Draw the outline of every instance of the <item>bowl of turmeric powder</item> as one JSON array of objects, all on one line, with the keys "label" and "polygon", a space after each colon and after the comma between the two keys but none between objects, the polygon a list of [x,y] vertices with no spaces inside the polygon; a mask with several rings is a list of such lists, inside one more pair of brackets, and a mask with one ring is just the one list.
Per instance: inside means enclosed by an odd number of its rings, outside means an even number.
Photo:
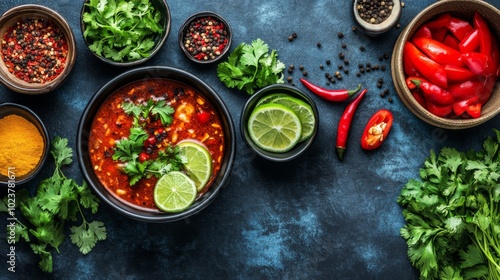
[{"label": "bowl of turmeric powder", "polygon": [[13,103],[4,103],[0,105],[0,184],[12,189],[16,186],[27,182],[36,176],[41,169],[49,153],[50,143],[49,135],[46,128],[41,120],[32,110],[25,106]]}]

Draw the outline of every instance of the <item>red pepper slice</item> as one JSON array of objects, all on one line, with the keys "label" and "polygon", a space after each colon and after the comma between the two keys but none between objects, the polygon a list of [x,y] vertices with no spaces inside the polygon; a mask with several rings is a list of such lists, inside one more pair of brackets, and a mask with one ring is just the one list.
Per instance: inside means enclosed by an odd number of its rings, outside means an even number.
[{"label": "red pepper slice", "polygon": [[462,54],[457,50],[452,48],[442,43],[435,40],[423,37],[421,37],[413,40],[414,45],[427,55],[432,60],[442,65],[448,65],[463,66],[463,63],[460,59]]},{"label": "red pepper slice", "polygon": [[461,54],[462,60],[469,69],[475,74],[481,76],[487,76],[495,74],[497,70],[493,59],[490,54],[488,55],[481,53],[471,52]]},{"label": "red pepper slice", "polygon": [[459,44],[459,49],[461,53],[470,52],[474,52],[478,50],[479,44],[479,32],[476,28],[475,30],[471,32],[465,37],[462,40]]},{"label": "red pepper slice", "polygon": [[412,64],[413,64],[419,73],[435,84],[443,88],[447,88],[447,79],[446,72],[444,69],[444,67],[429,58],[423,53],[414,45],[410,42],[405,42],[403,51],[404,63],[408,60]]},{"label": "red pepper slice", "polygon": [[418,90],[412,90],[411,92],[413,97],[423,108],[427,109],[427,106],[425,98],[422,93]]},{"label": "red pepper slice", "polygon": [[476,104],[471,105],[466,109],[467,114],[473,118],[479,118],[481,116],[481,112],[482,106],[480,103],[476,103]]},{"label": "red pepper slice", "polygon": [[362,88],[360,83],[357,88],[352,90],[342,89],[328,89],[314,84],[303,78],[299,78],[300,82],[307,88],[312,92],[318,96],[326,100],[336,102],[344,101],[348,99],[355,94]]},{"label": "red pepper slice", "polygon": [[442,88],[424,79],[420,78],[415,78],[410,81],[415,84],[417,88],[419,88],[423,93],[427,101],[434,104],[443,105],[447,105],[454,104],[455,100],[448,90]]},{"label": "red pepper slice", "polygon": [[470,24],[470,23],[464,20],[455,17],[451,17],[450,20],[449,24],[446,26],[451,33],[459,40],[461,40],[469,33],[473,31],[473,27]]},{"label": "red pepper slice", "polygon": [[459,82],[471,79],[477,76],[473,73],[469,69],[451,65],[445,65],[444,68],[446,72],[448,80],[450,83],[455,82]]},{"label": "red pepper slice", "polygon": [[483,106],[490,98],[494,87],[496,82],[496,78],[493,76],[488,76],[484,82],[484,86],[481,92],[479,93],[479,97],[478,102],[482,104]]},{"label": "red pepper slice", "polygon": [[446,13],[442,14],[435,19],[425,24],[431,29],[437,29],[439,28],[448,26],[451,20],[451,16],[449,13]]},{"label": "red pepper slice", "polygon": [[385,109],[381,109],[374,114],[370,119],[366,125],[363,133],[361,139],[361,147],[366,150],[372,150],[378,148],[385,140],[392,126],[393,120],[393,116],[391,112]]},{"label": "red pepper slice", "polygon": [[197,115],[198,120],[202,123],[207,123],[210,119],[210,113],[209,113],[205,111],[201,111],[203,112],[198,112]]},{"label": "red pepper slice", "polygon": [[412,38],[414,38],[413,39],[422,37],[427,38],[432,38],[432,34],[430,28],[425,24],[420,27],[419,28],[415,33]]},{"label": "red pepper slice", "polygon": [[443,117],[444,118],[449,116],[453,111],[452,109],[453,107],[452,105],[440,106],[442,105],[437,105],[431,102],[427,102],[427,110],[431,113],[439,117]]},{"label": "red pepper slice", "polygon": [[446,36],[448,32],[448,29],[445,27],[440,27],[442,28],[433,29],[432,32],[432,39],[433,39],[440,42],[444,41],[444,39]]},{"label": "red pepper slice", "polygon": [[346,148],[347,140],[352,121],[354,115],[361,101],[366,94],[368,90],[367,89],[363,89],[347,106],[344,111],[339,121],[337,130],[336,147],[337,154],[340,160],[343,160]]},{"label": "red pepper slice", "polygon": [[454,103],[452,107],[453,112],[458,116],[461,116],[467,109],[470,105],[477,103],[477,102],[479,98],[478,96],[473,96],[473,97]]},{"label": "red pepper slice", "polygon": [[458,51],[459,50],[459,46],[460,42],[457,38],[449,34],[447,35],[446,35],[443,41],[443,44],[453,49]]},{"label": "red pepper slice", "polygon": [[476,11],[474,12],[473,21],[474,26],[479,32],[479,43],[480,53],[482,53],[486,55],[491,55],[492,51],[492,35],[487,23],[481,15]]}]

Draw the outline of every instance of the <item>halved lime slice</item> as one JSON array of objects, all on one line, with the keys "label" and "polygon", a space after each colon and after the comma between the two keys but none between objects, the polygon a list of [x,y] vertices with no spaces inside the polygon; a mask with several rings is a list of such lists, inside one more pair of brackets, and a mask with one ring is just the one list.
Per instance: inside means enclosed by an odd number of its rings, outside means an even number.
[{"label": "halved lime slice", "polygon": [[268,95],[267,95],[259,99],[256,104],[255,107],[265,104],[271,103],[272,100],[276,99],[276,98],[289,96],[288,94],[282,93],[273,93]]},{"label": "halved lime slice", "polygon": [[190,178],[195,182],[197,190],[200,191],[203,189],[208,182],[212,174],[212,158],[211,154],[207,148],[200,142],[194,140],[188,139],[190,140],[183,140],[176,145],[180,148],[181,155],[186,156],[187,162],[184,166],[185,169]]},{"label": "halved lime slice", "polygon": [[164,175],[158,180],[154,189],[154,201],[156,205],[160,210],[173,213],[180,212],[188,208],[195,201],[197,194],[196,186],[193,180],[183,173],[179,171],[173,171]]},{"label": "halved lime slice", "polygon": [[311,137],[314,131],[314,127],[316,122],[315,118],[314,113],[311,106],[304,101],[300,99],[291,96],[289,97],[279,97],[272,100],[271,99],[271,103],[280,104],[285,106],[291,109],[296,113],[300,120],[302,127],[302,133],[299,142],[303,141]]},{"label": "halved lime slice", "polygon": [[255,108],[249,118],[248,123],[248,130],[251,140],[258,146],[265,150],[273,152],[285,152],[291,149],[299,142],[302,132],[302,128],[299,117],[289,108],[280,104],[274,104],[264,104]]}]

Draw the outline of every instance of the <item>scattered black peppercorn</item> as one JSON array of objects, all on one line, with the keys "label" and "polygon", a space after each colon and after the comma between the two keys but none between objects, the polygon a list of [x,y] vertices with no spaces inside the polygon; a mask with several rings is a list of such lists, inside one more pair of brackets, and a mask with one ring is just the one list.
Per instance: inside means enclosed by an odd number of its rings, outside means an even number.
[{"label": "scattered black peppercorn", "polygon": [[362,75],[361,74],[360,71],[357,71],[356,73],[356,77],[357,75],[358,77]]},{"label": "scattered black peppercorn", "polygon": [[292,36],[294,39],[297,38],[297,33],[293,32],[295,33],[292,33]]},{"label": "scattered black peppercorn", "polygon": [[393,99],[392,98],[388,98],[388,100],[391,104],[393,101]]},{"label": "scattered black peppercorn", "polygon": [[287,79],[288,82],[290,82],[294,79],[290,76],[288,76]]},{"label": "scattered black peppercorn", "polygon": [[342,43],[341,47],[345,49],[347,47],[346,43]]},{"label": "scattered black peppercorn", "polygon": [[318,48],[321,48],[321,43],[319,42],[317,42],[316,45]]},{"label": "scattered black peppercorn", "polygon": [[331,61],[330,60],[326,60],[326,64],[329,65],[330,65]]},{"label": "scattered black peppercorn", "polygon": [[342,39],[344,36],[343,32],[338,32],[338,38]]},{"label": "scattered black peppercorn", "polygon": [[364,46],[360,46],[359,49],[361,51],[365,51],[365,47]]},{"label": "scattered black peppercorn", "polygon": [[290,42],[294,40],[294,38],[290,35],[288,38],[288,39]]},{"label": "scattered black peppercorn", "polygon": [[341,64],[340,65],[339,63],[338,68],[340,71],[343,67],[343,65]]},{"label": "scattered black peppercorn", "polygon": [[344,73],[347,74],[349,73],[349,71],[346,67],[346,69],[344,69]]},{"label": "scattered black peppercorn", "polygon": [[307,76],[308,72],[307,74],[307,71],[303,71],[302,74],[303,76]]},{"label": "scattered black peppercorn", "polygon": [[322,71],[324,68],[323,64],[320,64],[319,67]]},{"label": "scattered black peppercorn", "polygon": [[348,59],[344,59],[344,63],[345,65],[349,65],[349,60]]},{"label": "scattered black peppercorn", "polygon": [[342,53],[338,53],[340,54],[338,55],[340,59],[344,59],[345,57],[344,53],[340,52]]},{"label": "scattered black peppercorn", "polygon": [[299,69],[302,70],[304,69],[304,66],[303,65],[299,65]]}]

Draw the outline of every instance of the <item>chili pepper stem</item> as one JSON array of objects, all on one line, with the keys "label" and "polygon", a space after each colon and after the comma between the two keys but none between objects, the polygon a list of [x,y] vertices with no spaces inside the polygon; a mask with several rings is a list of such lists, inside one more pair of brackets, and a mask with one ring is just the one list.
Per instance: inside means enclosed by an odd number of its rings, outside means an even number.
[{"label": "chili pepper stem", "polygon": [[336,147],[337,154],[340,161],[341,160],[342,162],[345,152],[346,148],[340,147]]},{"label": "chili pepper stem", "polygon": [[350,98],[351,97],[356,94],[356,93],[360,91],[362,85],[360,84],[358,84],[357,88],[350,90],[348,90],[348,94]]}]

